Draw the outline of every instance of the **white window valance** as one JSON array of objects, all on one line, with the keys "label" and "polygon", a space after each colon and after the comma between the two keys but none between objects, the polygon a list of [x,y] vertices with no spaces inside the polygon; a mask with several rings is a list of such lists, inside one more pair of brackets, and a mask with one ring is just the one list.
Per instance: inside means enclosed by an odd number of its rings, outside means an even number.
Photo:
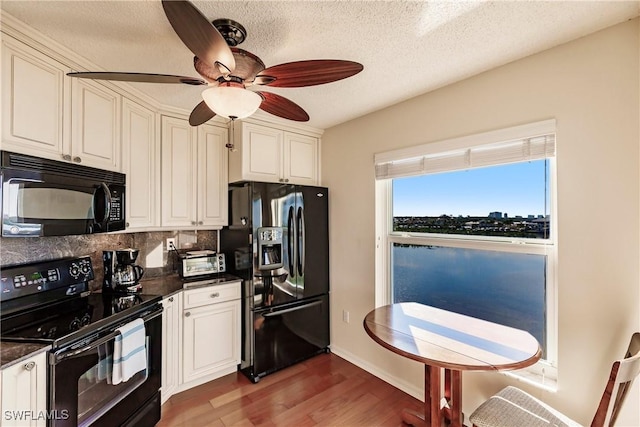
[{"label": "white window valance", "polygon": [[376,179],[386,179],[468,169],[503,164],[544,159],[555,156],[555,119],[528,125],[438,142],[375,155],[375,173]]}]

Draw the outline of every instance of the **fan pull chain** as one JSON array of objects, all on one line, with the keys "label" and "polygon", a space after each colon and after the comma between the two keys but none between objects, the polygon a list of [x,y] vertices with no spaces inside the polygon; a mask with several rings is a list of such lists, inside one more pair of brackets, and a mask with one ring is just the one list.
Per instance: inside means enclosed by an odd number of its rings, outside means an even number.
[{"label": "fan pull chain", "polygon": [[226,146],[231,152],[235,152],[238,150],[235,146],[235,121],[238,117],[230,116],[231,124],[231,129],[230,142],[227,143]]}]

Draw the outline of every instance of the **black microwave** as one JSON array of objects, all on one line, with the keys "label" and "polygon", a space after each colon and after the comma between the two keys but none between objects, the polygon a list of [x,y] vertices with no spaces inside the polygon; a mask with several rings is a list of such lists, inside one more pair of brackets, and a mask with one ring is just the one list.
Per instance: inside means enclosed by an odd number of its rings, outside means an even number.
[{"label": "black microwave", "polygon": [[126,226],[125,213],[125,192],[126,176],[120,173],[5,151],[0,151],[0,189],[2,212],[2,237],[29,237],[89,234],[123,230]]}]

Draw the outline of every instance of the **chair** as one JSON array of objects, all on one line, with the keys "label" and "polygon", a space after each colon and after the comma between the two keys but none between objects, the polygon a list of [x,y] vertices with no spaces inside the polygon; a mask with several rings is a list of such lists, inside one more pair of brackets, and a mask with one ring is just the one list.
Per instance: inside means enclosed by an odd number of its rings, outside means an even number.
[{"label": "chair", "polygon": [[[566,427],[582,426],[536,398],[513,386],[508,386],[490,398],[478,407],[471,415],[469,419],[475,427],[547,427],[551,426]],[[640,333],[634,333],[624,358],[613,363],[607,384],[590,427],[613,426],[616,420],[627,393],[636,377],[640,374]]]}]

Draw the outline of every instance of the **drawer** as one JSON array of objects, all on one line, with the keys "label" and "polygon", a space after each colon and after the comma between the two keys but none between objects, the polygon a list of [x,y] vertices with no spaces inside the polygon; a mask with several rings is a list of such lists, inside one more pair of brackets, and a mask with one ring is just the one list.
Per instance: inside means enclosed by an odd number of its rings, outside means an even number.
[{"label": "drawer", "polygon": [[195,289],[184,291],[184,309],[191,308],[227,301],[236,300],[241,298],[241,291],[240,280],[232,283],[222,285],[218,285]]}]

